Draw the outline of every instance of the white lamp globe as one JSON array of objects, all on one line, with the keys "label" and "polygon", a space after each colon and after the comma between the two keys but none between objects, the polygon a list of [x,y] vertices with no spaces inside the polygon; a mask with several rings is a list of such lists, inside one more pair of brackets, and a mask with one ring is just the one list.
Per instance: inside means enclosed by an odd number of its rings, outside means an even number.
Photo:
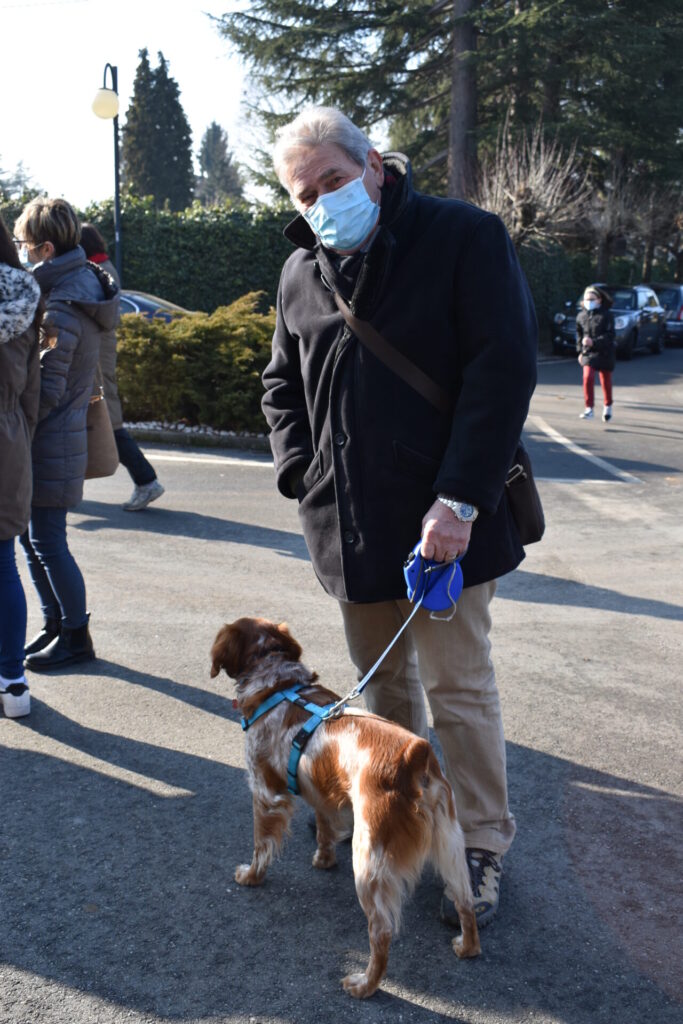
[{"label": "white lamp globe", "polygon": [[119,98],[117,93],[111,89],[106,88],[102,88],[97,91],[92,104],[92,109],[96,116],[105,119],[110,119],[114,118],[118,115],[119,107]]}]

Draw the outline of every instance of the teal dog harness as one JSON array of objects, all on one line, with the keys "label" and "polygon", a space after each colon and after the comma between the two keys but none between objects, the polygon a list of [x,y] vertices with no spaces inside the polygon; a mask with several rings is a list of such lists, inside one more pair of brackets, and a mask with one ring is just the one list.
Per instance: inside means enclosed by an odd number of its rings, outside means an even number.
[{"label": "teal dog harness", "polygon": [[300,792],[297,779],[298,765],[303,752],[312,735],[322,721],[329,717],[332,710],[338,708],[338,702],[324,706],[320,706],[309,702],[299,695],[299,691],[308,684],[301,683],[273,694],[264,701],[249,719],[241,718],[241,728],[245,731],[263,715],[284,701],[296,704],[311,715],[293,739],[287,767],[287,789],[293,794],[297,796]]}]

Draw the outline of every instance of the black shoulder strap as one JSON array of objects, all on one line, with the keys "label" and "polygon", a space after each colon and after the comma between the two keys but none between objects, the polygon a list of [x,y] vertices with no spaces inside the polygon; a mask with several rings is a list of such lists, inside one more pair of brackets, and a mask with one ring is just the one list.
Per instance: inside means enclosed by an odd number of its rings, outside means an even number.
[{"label": "black shoulder strap", "polygon": [[354,315],[339,294],[335,292],[334,295],[336,304],[345,320],[356,336],[377,358],[432,405],[445,415],[451,415],[453,408],[453,402],[447,391],[435,382],[409,359],[395,349],[372,325],[369,321],[359,319]]}]

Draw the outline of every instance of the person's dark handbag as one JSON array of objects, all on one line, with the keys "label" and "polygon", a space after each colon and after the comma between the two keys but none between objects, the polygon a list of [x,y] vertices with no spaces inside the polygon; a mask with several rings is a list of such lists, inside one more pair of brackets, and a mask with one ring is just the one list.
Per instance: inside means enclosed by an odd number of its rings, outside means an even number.
[{"label": "person's dark handbag", "polygon": [[[341,297],[335,292],[335,301],[343,317],[358,339],[383,363],[431,404],[444,414],[449,416],[453,407],[453,402],[448,392],[430,378],[413,363],[391,346],[389,342],[367,321],[361,320],[354,315]],[[528,453],[520,439],[505,485],[508,500],[521,543],[525,546],[540,541],[545,531],[545,519],[539,494],[536,486]]]},{"label": "person's dark handbag", "polygon": [[112,425],[102,387],[98,387],[90,399],[87,412],[86,429],[88,455],[85,475],[85,479],[106,477],[114,474],[119,464],[118,451]]},{"label": "person's dark handbag", "polygon": [[515,455],[515,459],[506,479],[505,485],[508,501],[522,545],[525,546],[540,541],[545,531],[545,519],[541,500],[535,483],[529,454],[520,439]]}]

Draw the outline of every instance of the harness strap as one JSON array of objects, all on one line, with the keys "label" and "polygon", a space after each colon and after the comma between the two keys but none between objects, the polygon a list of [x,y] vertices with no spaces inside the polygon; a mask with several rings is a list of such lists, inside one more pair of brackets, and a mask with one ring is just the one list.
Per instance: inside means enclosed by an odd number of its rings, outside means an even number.
[{"label": "harness strap", "polygon": [[331,704],[322,707],[307,701],[299,695],[299,691],[308,684],[300,683],[282,691],[278,691],[266,699],[257,709],[249,719],[241,718],[241,724],[243,731],[247,730],[252,724],[270,710],[286,700],[300,707],[309,713],[310,717],[294,737],[288,761],[287,773],[288,791],[297,796],[300,791],[298,786],[297,777],[298,765],[303,752],[311,736],[327,715],[330,709],[337,705]]},{"label": "harness strap", "polygon": [[264,714],[285,700],[289,700],[292,703],[300,703],[307,706],[298,696],[298,691],[302,689],[305,684],[301,683],[293,686],[286,690],[274,693],[263,702],[249,719],[242,717],[241,722],[242,729],[245,731],[259,718]]},{"label": "harness strap", "polygon": [[311,736],[324,719],[323,714],[334,705],[323,707],[317,706],[306,723],[302,727],[293,739],[288,762],[287,772],[288,790],[296,796],[300,793],[297,777],[299,761]]}]

